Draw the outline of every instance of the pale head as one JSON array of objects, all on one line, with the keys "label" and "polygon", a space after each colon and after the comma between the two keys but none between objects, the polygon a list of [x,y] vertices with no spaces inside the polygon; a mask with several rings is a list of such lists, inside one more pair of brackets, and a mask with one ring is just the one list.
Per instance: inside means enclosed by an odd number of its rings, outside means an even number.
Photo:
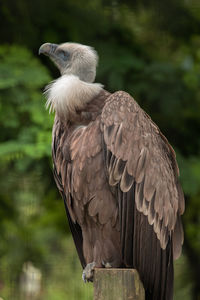
[{"label": "pale head", "polygon": [[59,70],[62,75],[73,75],[78,76],[80,80],[87,82],[94,82],[96,74],[96,68],[98,60],[98,56],[96,52],[92,47],[83,45],[82,44],[67,42],[69,43],[64,43],[59,45],[50,43],[46,43],[41,46],[39,50],[39,54],[43,54],[49,56],[51,60],[55,63]]}]

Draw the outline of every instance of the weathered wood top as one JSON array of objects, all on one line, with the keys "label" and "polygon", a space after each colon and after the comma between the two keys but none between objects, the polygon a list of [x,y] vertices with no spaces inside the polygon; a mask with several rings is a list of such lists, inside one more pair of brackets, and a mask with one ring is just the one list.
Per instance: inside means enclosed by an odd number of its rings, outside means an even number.
[{"label": "weathered wood top", "polygon": [[116,269],[108,268],[110,269],[102,268],[96,268],[94,274],[94,300],[145,300],[145,292],[142,284],[139,277],[137,270],[133,269]]}]

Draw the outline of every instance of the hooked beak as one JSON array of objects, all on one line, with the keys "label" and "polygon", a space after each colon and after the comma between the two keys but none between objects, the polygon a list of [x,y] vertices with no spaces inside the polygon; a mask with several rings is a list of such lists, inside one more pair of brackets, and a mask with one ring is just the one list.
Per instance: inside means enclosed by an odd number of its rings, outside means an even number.
[{"label": "hooked beak", "polygon": [[46,43],[42,45],[41,46],[39,49],[39,55],[42,54],[49,56],[53,56],[55,52],[55,51],[58,46],[57,44],[50,43]]}]

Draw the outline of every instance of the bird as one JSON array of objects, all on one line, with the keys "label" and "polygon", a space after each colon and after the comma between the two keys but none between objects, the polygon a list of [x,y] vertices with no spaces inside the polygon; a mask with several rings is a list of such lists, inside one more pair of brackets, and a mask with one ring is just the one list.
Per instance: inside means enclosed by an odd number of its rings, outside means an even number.
[{"label": "bird", "polygon": [[46,105],[50,112],[54,112],[55,116],[52,134],[52,154],[54,178],[64,202],[69,225],[83,270],[82,276],[84,281],[93,281],[95,268],[135,268],[139,273],[140,278],[143,283],[147,300],[173,300],[174,267],[172,262],[181,255],[184,235],[181,218],[185,208],[184,195],[179,180],[179,171],[174,150],[160,130],[150,117],[139,105],[130,94],[124,91],[117,91],[112,93],[104,89],[103,85],[95,82],[98,59],[98,55],[94,48],[77,43],[67,42],[62,44],[44,43],[39,49],[39,53],[48,56],[57,67],[60,72],[60,77],[47,85],[44,92],[47,98]]}]

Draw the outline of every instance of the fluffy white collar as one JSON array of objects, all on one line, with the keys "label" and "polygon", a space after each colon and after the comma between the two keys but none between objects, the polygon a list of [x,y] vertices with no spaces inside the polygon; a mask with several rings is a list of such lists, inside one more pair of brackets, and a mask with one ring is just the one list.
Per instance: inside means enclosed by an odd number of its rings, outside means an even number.
[{"label": "fluffy white collar", "polygon": [[69,118],[75,114],[77,110],[82,110],[85,106],[90,101],[99,94],[103,87],[100,83],[90,83],[82,81],[76,76],[72,75],[64,75],[59,78],[48,85],[45,90],[45,93],[47,97],[46,108],[49,109],[49,112],[55,112],[62,117]]}]

